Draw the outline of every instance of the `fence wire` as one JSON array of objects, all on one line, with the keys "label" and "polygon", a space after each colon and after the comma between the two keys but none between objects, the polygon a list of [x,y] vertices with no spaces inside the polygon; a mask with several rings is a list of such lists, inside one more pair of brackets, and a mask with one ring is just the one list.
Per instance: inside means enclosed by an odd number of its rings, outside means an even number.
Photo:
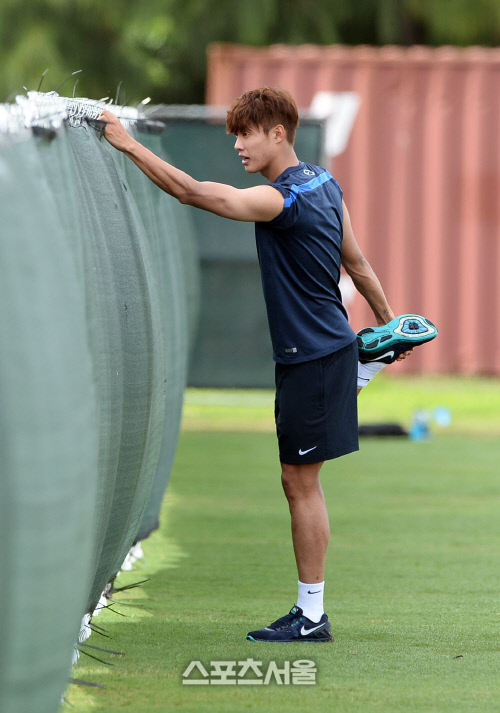
[{"label": "fence wire", "polygon": [[44,93],[35,91],[28,91],[26,95],[18,95],[12,104],[0,104],[0,134],[18,134],[27,129],[39,129],[49,131],[57,131],[66,120],[73,127],[81,126],[87,121],[94,121],[98,120],[104,109],[111,109],[127,128],[135,124],[143,115],[138,108],[118,105],[107,99],[95,100],[84,98],[69,98],[60,96],[55,92]]}]

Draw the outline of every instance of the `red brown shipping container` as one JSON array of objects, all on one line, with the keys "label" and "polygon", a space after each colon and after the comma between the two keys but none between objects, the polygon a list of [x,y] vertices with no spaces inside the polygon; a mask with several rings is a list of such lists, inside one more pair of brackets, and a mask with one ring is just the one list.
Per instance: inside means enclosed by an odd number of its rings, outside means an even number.
[{"label": "red brown shipping container", "polygon": [[[439,337],[396,368],[402,373],[500,374],[500,316],[499,297],[500,251],[500,50],[479,48],[440,48],[277,46],[262,49],[216,43],[209,48],[207,104],[228,105],[242,92],[265,84],[290,89],[301,109],[307,110],[318,91],[356,92],[362,100],[346,150],[328,167],[342,186],[359,245],[381,279],[390,303],[397,313],[416,312],[429,317],[439,326]],[[356,330],[373,323],[373,316],[359,295],[350,307],[352,327]]]}]

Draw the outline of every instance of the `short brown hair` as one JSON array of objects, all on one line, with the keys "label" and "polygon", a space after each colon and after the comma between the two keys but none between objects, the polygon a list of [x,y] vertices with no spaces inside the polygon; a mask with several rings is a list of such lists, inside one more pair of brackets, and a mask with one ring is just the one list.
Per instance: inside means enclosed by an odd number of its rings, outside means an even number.
[{"label": "short brown hair", "polygon": [[288,142],[293,145],[295,139],[295,135],[299,122],[297,105],[288,91],[265,86],[258,89],[247,91],[234,101],[227,114],[226,124],[228,133],[237,134],[251,127],[262,127],[266,135],[275,126],[279,124],[283,125]]}]

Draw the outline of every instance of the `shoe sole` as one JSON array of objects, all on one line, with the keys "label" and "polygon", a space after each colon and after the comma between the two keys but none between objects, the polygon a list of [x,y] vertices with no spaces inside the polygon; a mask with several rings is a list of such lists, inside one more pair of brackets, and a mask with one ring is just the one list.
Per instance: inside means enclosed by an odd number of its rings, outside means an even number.
[{"label": "shoe sole", "polygon": [[398,316],[385,325],[361,330],[357,335],[357,341],[359,353],[359,359],[360,363],[379,362],[389,364],[394,362],[402,353],[414,347],[425,343],[435,338],[438,333],[436,326],[429,320],[419,315],[407,314]]},{"label": "shoe sole", "polygon": [[332,639],[255,639],[250,636],[246,636],[248,641],[254,641],[260,644],[326,644],[331,641],[335,641],[332,635]]}]

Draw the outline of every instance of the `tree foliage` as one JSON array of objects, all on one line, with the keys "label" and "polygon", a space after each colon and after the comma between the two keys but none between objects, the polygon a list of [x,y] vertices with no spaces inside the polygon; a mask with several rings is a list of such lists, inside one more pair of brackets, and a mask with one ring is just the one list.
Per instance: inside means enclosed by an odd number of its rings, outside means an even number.
[{"label": "tree foliage", "polygon": [[[49,69],[42,89],[56,89],[73,71],[82,70],[76,90],[77,96],[108,97],[138,102],[148,95],[156,102],[203,102],[206,67],[206,47],[214,41],[236,42],[258,46],[280,43],[297,44],[412,44],[497,45],[500,41],[500,0],[337,0],[134,0],[2,0],[0,7],[0,99],[6,100],[23,91],[23,86],[36,90],[44,70]],[[71,94],[75,88],[69,82],[60,93]]]}]

